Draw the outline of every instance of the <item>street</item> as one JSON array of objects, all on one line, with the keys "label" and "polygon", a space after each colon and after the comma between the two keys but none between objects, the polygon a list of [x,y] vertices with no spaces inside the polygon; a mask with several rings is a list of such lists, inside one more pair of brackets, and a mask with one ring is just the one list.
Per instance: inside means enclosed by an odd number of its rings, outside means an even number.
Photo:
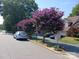
[{"label": "street", "polygon": [[29,41],[18,41],[15,39],[14,39],[12,35],[4,34],[0,34],[0,59],[65,59],[67,58],[61,55],[56,54],[48,50],[47,49],[34,44]]}]

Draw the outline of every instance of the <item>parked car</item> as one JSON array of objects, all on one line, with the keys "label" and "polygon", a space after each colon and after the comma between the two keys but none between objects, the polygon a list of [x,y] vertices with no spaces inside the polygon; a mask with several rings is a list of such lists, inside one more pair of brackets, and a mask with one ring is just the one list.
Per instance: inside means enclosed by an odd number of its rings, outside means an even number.
[{"label": "parked car", "polygon": [[28,40],[28,36],[26,32],[22,31],[18,31],[14,34],[14,38],[18,40]]},{"label": "parked car", "polygon": [[50,36],[55,34],[52,33],[47,33],[43,36],[47,37],[51,37]]},{"label": "parked car", "polygon": [[65,32],[61,32],[56,34],[50,35],[51,40],[52,39],[55,39],[55,37],[59,37],[62,38],[66,37],[66,33]]},{"label": "parked car", "polygon": [[52,39],[55,39],[55,35],[53,34],[54,35],[50,35],[51,40]]}]

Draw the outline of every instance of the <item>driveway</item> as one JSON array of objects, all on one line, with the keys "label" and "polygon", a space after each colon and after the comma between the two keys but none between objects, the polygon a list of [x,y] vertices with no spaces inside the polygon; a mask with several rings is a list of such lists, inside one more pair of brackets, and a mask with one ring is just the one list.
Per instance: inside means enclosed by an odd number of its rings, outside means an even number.
[{"label": "driveway", "polygon": [[0,34],[0,59],[68,59],[64,57],[64,56],[56,54],[44,48],[34,44],[29,41],[18,41],[14,39],[12,35],[4,34]]}]

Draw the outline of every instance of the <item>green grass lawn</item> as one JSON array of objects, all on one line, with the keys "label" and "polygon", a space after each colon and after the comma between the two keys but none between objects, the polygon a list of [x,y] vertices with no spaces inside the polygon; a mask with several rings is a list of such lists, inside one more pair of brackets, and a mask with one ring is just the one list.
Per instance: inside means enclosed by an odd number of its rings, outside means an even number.
[{"label": "green grass lawn", "polygon": [[79,38],[71,37],[64,37],[66,38],[62,38],[60,41],[65,43],[74,44],[79,44]]}]

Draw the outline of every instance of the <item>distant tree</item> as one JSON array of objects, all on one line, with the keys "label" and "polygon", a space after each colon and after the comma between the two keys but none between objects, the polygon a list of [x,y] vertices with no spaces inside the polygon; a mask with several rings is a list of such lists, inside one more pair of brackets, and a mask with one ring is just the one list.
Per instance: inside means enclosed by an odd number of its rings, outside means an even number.
[{"label": "distant tree", "polygon": [[69,15],[72,16],[78,16],[79,14],[79,2],[73,9],[71,14]]},{"label": "distant tree", "polygon": [[4,27],[6,31],[12,31],[12,32],[16,29],[15,24],[22,20],[27,18],[31,18],[31,16],[32,12],[33,12],[38,9],[38,7],[34,0],[3,0],[3,5],[4,3],[3,10],[4,23]]},{"label": "distant tree", "polygon": [[[60,18],[63,16],[63,12],[59,11],[58,8],[52,8],[48,9],[46,8],[42,10],[38,10],[33,13],[33,19],[37,22],[35,23],[36,27],[36,31],[38,32],[42,32],[44,35],[45,33],[50,32],[57,33],[59,31],[63,30],[64,24],[63,20]],[[44,37],[43,42],[45,41],[45,38],[43,34],[43,39]]]},{"label": "distant tree", "polygon": [[4,16],[3,15],[3,0],[0,0],[0,15]]},{"label": "distant tree", "polygon": [[71,12],[70,15],[67,17],[72,17],[72,16]]},{"label": "distant tree", "polygon": [[3,25],[0,25],[0,30],[4,30],[3,27]]}]

